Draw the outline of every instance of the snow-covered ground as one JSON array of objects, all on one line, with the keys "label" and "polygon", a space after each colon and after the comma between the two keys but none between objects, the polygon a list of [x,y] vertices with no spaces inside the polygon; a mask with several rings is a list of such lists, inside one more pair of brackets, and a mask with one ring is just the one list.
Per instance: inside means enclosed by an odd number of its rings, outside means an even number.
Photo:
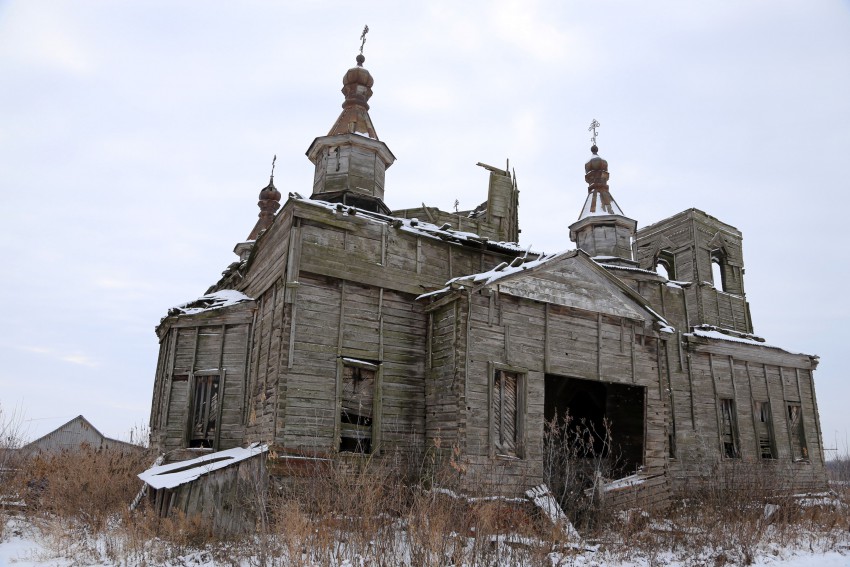
[{"label": "snow-covered ground", "polygon": [[[59,537],[22,519],[7,519],[0,544],[0,567],[77,567],[145,564],[151,566],[159,565],[171,567],[214,567],[219,565],[258,566],[266,564],[279,565],[286,563],[268,557],[264,560],[257,555],[238,558],[233,555],[222,561],[221,554],[208,550],[185,550],[169,553],[169,558],[159,563],[152,561],[151,557],[132,559],[132,554],[117,562],[110,559],[110,546],[116,544],[106,536],[100,536],[95,540],[84,541],[86,536],[75,538]],[[850,543],[837,544],[824,542],[819,550],[816,544],[803,549],[771,546],[760,550],[752,565],[763,567],[850,567]],[[566,554],[552,553],[548,558],[551,566],[598,567],[642,567],[694,565],[693,558],[683,563],[667,551],[648,557],[617,559],[593,546],[584,551]],[[730,557],[725,562],[707,555],[699,565],[738,565],[740,560]],[[337,563],[335,567],[358,567],[364,563],[346,559]],[[513,558],[499,564],[524,566]],[[326,563],[313,563],[318,567]],[[828,545],[834,549],[825,550]],[[311,563],[298,563],[305,566]]]}]

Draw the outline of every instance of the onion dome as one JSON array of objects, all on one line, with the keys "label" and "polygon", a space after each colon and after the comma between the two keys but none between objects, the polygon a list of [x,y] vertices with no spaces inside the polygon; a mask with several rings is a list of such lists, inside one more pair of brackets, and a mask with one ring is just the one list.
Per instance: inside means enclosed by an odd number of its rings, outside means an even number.
[{"label": "onion dome", "polygon": [[346,97],[342,105],[343,111],[329,132],[328,136],[352,133],[358,133],[377,140],[378,138],[368,113],[369,108],[368,101],[371,97],[374,80],[369,71],[362,66],[366,59],[361,53],[356,56],[357,65],[346,72],[343,78],[343,87],[341,91]]},{"label": "onion dome", "polygon": [[609,174],[607,161],[598,155],[598,148],[595,144],[591,147],[592,157],[585,163],[585,179],[588,184],[588,197],[578,219],[596,215],[624,215],[611,194],[608,185]]},{"label": "onion dome", "polygon": [[[267,186],[260,191],[258,206],[262,209],[269,207],[270,201],[276,203],[278,207],[281,197],[281,193],[276,188],[273,183],[273,176],[272,176]],[[277,210],[276,206],[273,212]]]},{"label": "onion dome", "polygon": [[281,194],[274,185],[273,180],[273,176],[271,174],[269,184],[260,191],[259,195],[258,206],[260,210],[257,223],[249,235],[248,240],[256,240],[262,232],[266,230],[272,225],[275,214],[280,207]]},{"label": "onion dome", "polygon": [[595,144],[590,148],[593,155],[586,163],[585,168],[586,174],[585,179],[589,186],[588,191],[591,192],[595,190],[603,190],[607,191],[607,182],[609,178],[608,167],[608,161],[598,155],[598,148]]}]

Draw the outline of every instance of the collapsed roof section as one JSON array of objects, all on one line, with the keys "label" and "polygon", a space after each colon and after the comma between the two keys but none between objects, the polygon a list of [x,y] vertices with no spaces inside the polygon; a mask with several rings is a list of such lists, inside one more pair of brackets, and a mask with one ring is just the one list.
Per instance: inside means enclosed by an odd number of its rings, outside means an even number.
[{"label": "collapsed roof section", "polygon": [[217,470],[222,469],[267,452],[269,446],[262,444],[255,443],[246,448],[235,448],[208,454],[186,461],[180,461],[165,465],[155,466],[137,475],[141,480],[154,489],[172,488],[195,481],[202,476]]}]

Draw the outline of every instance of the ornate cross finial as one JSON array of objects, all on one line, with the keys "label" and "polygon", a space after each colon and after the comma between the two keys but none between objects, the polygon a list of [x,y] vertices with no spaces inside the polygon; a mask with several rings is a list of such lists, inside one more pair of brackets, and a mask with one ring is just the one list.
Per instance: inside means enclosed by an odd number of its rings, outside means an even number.
[{"label": "ornate cross finial", "polygon": [[273,159],[270,178],[273,180],[274,171],[276,159],[276,153],[273,158]]},{"label": "ornate cross finial", "polygon": [[366,39],[366,35],[369,31],[369,29],[368,25],[365,25],[362,33],[360,37],[361,41],[360,52],[361,56],[363,54],[363,50],[365,43]]},{"label": "ornate cross finial", "polygon": [[588,129],[588,131],[592,132],[592,136],[591,141],[594,146],[596,145],[597,129],[601,124],[595,119],[593,119]]}]

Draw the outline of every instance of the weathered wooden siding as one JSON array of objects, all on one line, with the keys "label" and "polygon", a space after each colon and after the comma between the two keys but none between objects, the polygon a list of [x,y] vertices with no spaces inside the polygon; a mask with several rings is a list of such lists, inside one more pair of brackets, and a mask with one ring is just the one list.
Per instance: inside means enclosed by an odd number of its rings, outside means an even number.
[{"label": "weathered wooden siding", "polygon": [[158,367],[154,390],[158,397],[154,402],[150,425],[153,444],[165,452],[187,447],[187,432],[193,383],[195,374],[214,375],[219,376],[219,413],[217,417],[217,448],[224,449],[241,445],[243,437],[243,412],[245,397],[246,366],[253,304],[243,304],[236,307],[194,315],[173,317],[161,340],[161,359]]},{"label": "weathered wooden siding", "polygon": [[[690,325],[709,324],[744,332],[752,332],[753,327],[749,317],[749,309],[744,295],[742,237],[740,231],[696,209],[692,209],[637,231],[634,248],[636,258],[642,268],[653,271],[660,252],[665,251],[673,255],[676,273],[671,274],[671,279],[693,283],[686,290]],[[720,282],[713,282],[712,267],[712,251],[721,247],[728,253],[725,264],[726,291],[721,291]]]},{"label": "weathered wooden siding", "polygon": [[271,227],[262,234],[256,242],[248,273],[239,289],[250,297],[257,299],[268,290],[284,273],[293,225],[293,218],[288,207],[284,207],[277,215]]},{"label": "weathered wooden siding", "polygon": [[256,312],[249,364],[250,371],[248,385],[247,425],[245,433],[245,442],[266,441],[273,440],[276,422],[277,394],[279,390],[281,377],[278,371],[283,351],[282,329],[285,323],[284,310],[284,288],[282,279],[279,279],[257,299],[258,308]]},{"label": "weathered wooden siding", "polygon": [[464,304],[460,298],[443,304],[429,312],[428,358],[427,362],[428,374],[425,390],[425,402],[427,414],[426,425],[426,441],[429,447],[439,446],[447,452],[460,443],[460,417],[461,394],[463,390],[460,364],[463,350],[458,348],[464,331]]},{"label": "weathered wooden siding", "polygon": [[336,386],[339,357],[368,361],[382,366],[379,388],[381,404],[379,436],[382,450],[406,449],[422,442],[424,431],[425,314],[422,306],[410,295],[301,271],[297,293],[297,309],[291,333],[291,348],[285,356],[287,383],[283,432],[276,441],[288,449],[310,452],[332,452],[336,450],[335,430],[339,412]]},{"label": "weathered wooden siding", "polygon": [[[640,459],[647,470],[664,471],[667,453],[667,399],[659,379],[657,334],[632,320],[493,292],[464,296],[434,312],[432,352],[443,364],[435,363],[432,372],[436,388],[452,380],[466,385],[465,402],[460,406],[457,426],[464,456],[473,467],[467,479],[470,490],[514,493],[542,481],[545,381],[546,374],[644,387],[646,391],[645,423],[638,424],[643,442],[643,454]],[[516,370],[525,374],[523,453],[522,458],[492,457],[488,400],[493,362]],[[463,368],[458,362],[465,354],[463,344],[469,347],[468,374],[449,370]],[[446,411],[439,422],[443,430],[452,427],[455,414]],[[461,342],[461,348],[448,348],[449,338]],[[464,315],[471,301],[471,318],[467,328]]]},{"label": "weathered wooden siding", "polygon": [[212,471],[191,482],[180,485],[172,489],[151,490],[150,501],[163,517],[172,516],[178,511],[189,517],[200,517],[207,521],[213,532],[220,536],[230,536],[251,532],[255,527],[258,514],[262,512],[263,494],[269,482],[265,466],[266,456],[264,453],[225,468]]},{"label": "weathered wooden siding", "polygon": [[[259,288],[253,281],[255,271],[267,280],[275,273],[282,277],[259,296],[249,367],[251,371],[246,442],[273,439],[288,450],[326,451],[335,449],[334,428],[338,418],[335,395],[337,359],[342,356],[377,362],[382,365],[381,398],[381,438],[385,449],[407,445],[415,437],[421,445],[425,426],[425,349],[427,321],[423,302],[415,302],[416,295],[442,284],[459,270],[467,273],[493,266],[504,258],[483,249],[470,248],[426,237],[326,207],[292,201],[290,235],[287,239],[272,230],[259,242],[266,246],[274,236],[279,239],[276,255],[256,253],[243,287],[246,293]],[[275,264],[276,271],[263,264]]]},{"label": "weathered wooden siding", "polygon": [[[811,386],[811,370],[798,367],[806,362],[806,357],[779,352],[772,349],[731,342],[721,344],[698,341],[683,347],[686,363],[680,372],[674,362],[670,371],[676,423],[676,458],[669,466],[678,490],[684,490],[694,482],[732,473],[742,474],[742,467],[750,467],[750,471],[769,470],[771,487],[798,490],[822,488],[825,484],[821,435],[816,418],[816,406]],[[739,458],[728,458],[723,456],[720,432],[720,413],[719,402],[721,398],[733,399],[735,403],[738,438]],[[805,441],[809,454],[807,461],[792,462],[787,407],[789,403],[799,404],[802,410]],[[760,454],[754,405],[755,400],[770,402],[772,435],[775,459],[763,459]],[[670,344],[671,349],[683,346]],[[769,483],[763,479],[761,485]]]}]

